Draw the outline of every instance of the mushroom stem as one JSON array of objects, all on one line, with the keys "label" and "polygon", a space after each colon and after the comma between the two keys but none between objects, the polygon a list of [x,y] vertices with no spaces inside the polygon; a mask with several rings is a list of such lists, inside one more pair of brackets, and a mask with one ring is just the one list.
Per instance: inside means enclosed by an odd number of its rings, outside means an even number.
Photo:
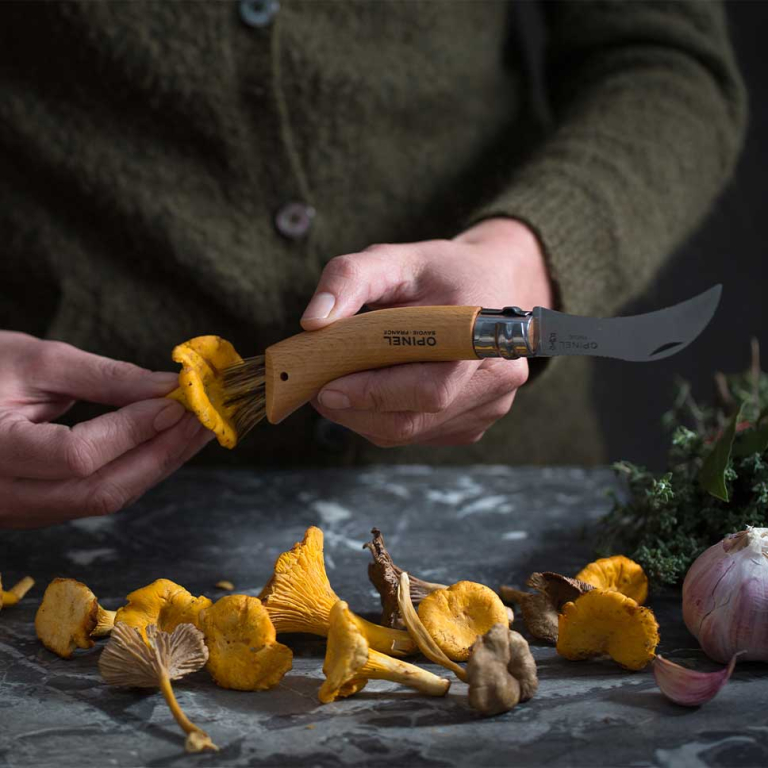
[{"label": "mushroom stem", "polygon": [[150,625],[140,630],[118,621],[106,646],[99,659],[98,666],[102,676],[108,684],[120,687],[159,688],[175,720],[187,735],[185,747],[188,752],[199,752],[205,749],[219,751],[206,733],[189,721],[179,706],[171,685],[171,680],[180,678],[203,667],[210,656],[202,632],[189,623],[179,624],[171,634],[158,630],[157,625]]},{"label": "mushroom stem", "polygon": [[352,695],[362,689],[370,678],[388,680],[414,688],[434,696],[444,696],[450,685],[450,681],[441,679],[430,672],[371,649],[367,639],[356,618],[345,601],[337,601],[330,613],[328,639],[323,669],[326,679],[317,695],[322,703],[330,703],[338,699]]},{"label": "mushroom stem", "polygon": [[430,696],[444,696],[450,687],[450,680],[438,676],[415,665],[404,662],[369,648],[368,660],[359,672],[359,677],[374,679],[383,679],[416,689]]},{"label": "mushroom stem", "polygon": [[417,577],[412,577],[413,595],[419,599],[439,589],[446,589],[449,585],[438,583],[429,582]]},{"label": "mushroom stem", "polygon": [[188,734],[185,744],[186,752],[199,752],[205,750],[219,751],[218,747],[213,743],[207,733],[192,723],[180,707],[175,696],[168,673],[163,672],[158,677],[158,686],[174,718],[183,731]]},{"label": "mushroom stem", "polygon": [[1,605],[8,606],[16,605],[27,593],[34,586],[35,582],[31,577],[27,576],[23,578],[7,591],[3,591]]},{"label": "mushroom stem", "polygon": [[358,615],[354,614],[358,625],[365,634],[372,649],[386,654],[399,656],[412,655],[416,650],[412,639],[407,632],[378,625],[364,619]]},{"label": "mushroom stem", "polygon": [[95,629],[91,632],[91,636],[96,638],[108,636],[110,635],[115,623],[116,611],[112,611],[102,608],[99,604],[97,612],[97,623]]},{"label": "mushroom stem", "polygon": [[527,591],[519,590],[510,586],[504,585],[499,586],[499,593],[502,600],[509,603],[522,604],[525,599],[533,593]]},{"label": "mushroom stem", "polygon": [[466,682],[467,678],[465,670],[458,664],[453,661],[443,652],[429,633],[414,608],[410,593],[410,580],[407,572],[401,572],[398,596],[398,601],[400,612],[408,631],[414,639],[419,649],[427,658],[453,672],[460,681]]}]

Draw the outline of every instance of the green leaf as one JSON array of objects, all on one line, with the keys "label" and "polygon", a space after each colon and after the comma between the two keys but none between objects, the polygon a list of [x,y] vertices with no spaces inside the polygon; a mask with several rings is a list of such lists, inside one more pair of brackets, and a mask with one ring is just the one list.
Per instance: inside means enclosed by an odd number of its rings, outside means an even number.
[{"label": "green leaf", "polygon": [[749,456],[756,453],[761,455],[768,447],[768,424],[762,427],[753,429],[747,432],[737,440],[733,448],[733,457],[739,457]]},{"label": "green leaf", "polygon": [[728,467],[737,426],[741,413],[741,407],[733,416],[725,430],[705,459],[698,477],[699,483],[703,489],[718,499],[728,502],[729,496],[726,481],[726,471]]}]

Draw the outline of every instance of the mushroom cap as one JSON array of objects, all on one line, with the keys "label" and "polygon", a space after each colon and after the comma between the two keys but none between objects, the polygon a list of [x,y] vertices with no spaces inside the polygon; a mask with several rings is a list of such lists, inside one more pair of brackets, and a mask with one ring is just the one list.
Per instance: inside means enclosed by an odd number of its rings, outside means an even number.
[{"label": "mushroom cap", "polygon": [[161,631],[172,632],[179,624],[188,623],[198,627],[198,618],[200,611],[213,605],[211,600],[203,596],[196,598],[183,587],[167,579],[159,579],[152,583],[131,593],[127,597],[128,603],[117,611],[115,621],[143,630],[150,625],[156,625]]},{"label": "mushroom cap", "polygon": [[511,630],[505,624],[496,624],[474,644],[466,669],[470,705],[485,715],[495,715],[512,709],[518,702],[530,699],[538,688],[536,665],[526,640],[518,633]]},{"label": "mushroom cap", "polygon": [[631,670],[640,670],[654,658],[656,647],[659,641],[658,625],[651,610],[641,606],[634,600],[616,591],[595,589],[582,595],[575,601],[564,604],[559,620],[557,652],[566,658],[573,660],[580,660],[599,655],[607,654],[622,666]]},{"label": "mushroom cap", "polygon": [[356,677],[369,660],[369,647],[366,639],[347,603],[340,600],[331,608],[326,655],[323,669],[326,679],[322,685],[318,695],[321,702],[328,703],[354,694],[364,687],[368,680]]},{"label": "mushroom cap", "polygon": [[220,599],[211,607],[200,612],[200,627],[204,634],[209,653],[207,669],[220,687],[238,690],[266,690],[275,686],[292,667],[292,651],[286,646],[276,642],[276,632],[267,612],[258,598],[244,595],[228,595]]},{"label": "mushroom cap", "polygon": [[592,585],[551,572],[532,573],[527,581],[527,585],[537,590],[524,596],[521,602],[523,617],[527,628],[534,637],[556,645],[558,634],[559,613],[565,603],[573,601],[585,592],[593,589]]},{"label": "mushroom cap", "polygon": [[307,529],[303,540],[278,557],[272,576],[258,597],[267,610],[277,632],[303,632],[327,636],[331,609],[339,600],[329,583],[324,564],[323,533],[319,528],[312,526]]},{"label": "mushroom cap", "polygon": [[[303,540],[278,557],[273,574],[259,596],[269,615],[278,633],[293,632],[303,632],[326,636],[329,629],[331,608],[340,600],[331,587],[325,570],[323,550],[323,532],[318,528],[312,525],[306,532]],[[415,652],[417,646],[407,632],[373,624],[357,616],[357,622],[372,648],[391,655],[405,655]]]},{"label": "mushroom cap", "polygon": [[575,578],[600,589],[608,590],[613,589],[634,600],[641,605],[647,600],[648,592],[648,579],[641,566],[637,563],[622,555],[618,555],[599,559],[589,564],[578,573]]},{"label": "mushroom cap", "polygon": [[35,618],[35,627],[37,636],[46,648],[63,658],[71,658],[76,648],[90,649],[95,643],[90,636],[97,624],[99,607],[97,598],[85,584],[72,579],[56,578],[47,587]]},{"label": "mushroom cap", "polygon": [[166,672],[170,680],[177,680],[203,667],[209,656],[202,632],[188,623],[179,625],[170,633],[161,631],[154,624],[146,627],[143,634],[138,628],[119,622],[115,626],[109,641],[100,655],[98,665],[101,674],[110,685],[125,687],[159,687],[161,675]]},{"label": "mushroom cap", "polygon": [[[405,627],[404,622],[399,610],[398,597],[400,577],[403,572],[401,568],[395,565],[385,545],[383,536],[380,530],[374,527],[371,531],[373,539],[362,546],[371,552],[373,560],[368,567],[369,578],[379,593],[382,606],[382,612],[381,623],[387,627],[401,629]],[[427,582],[409,574],[411,600],[415,606],[428,594],[436,589],[447,588],[445,584]]]},{"label": "mushroom cap", "polygon": [[237,444],[237,432],[233,417],[235,407],[225,405],[225,395],[223,377],[223,370],[228,367],[243,363],[242,359],[230,342],[218,336],[208,335],[193,338],[175,347],[172,353],[172,359],[183,366],[179,376],[179,387],[169,395],[195,414],[203,425],[215,433],[218,441],[223,447],[232,448]]},{"label": "mushroom cap", "polygon": [[508,626],[508,616],[504,605],[496,592],[484,585],[467,581],[460,581],[446,589],[438,589],[425,596],[418,607],[418,615],[429,633],[444,653],[453,661],[466,661],[469,657],[471,647],[479,636],[483,635],[495,624],[500,623]]}]

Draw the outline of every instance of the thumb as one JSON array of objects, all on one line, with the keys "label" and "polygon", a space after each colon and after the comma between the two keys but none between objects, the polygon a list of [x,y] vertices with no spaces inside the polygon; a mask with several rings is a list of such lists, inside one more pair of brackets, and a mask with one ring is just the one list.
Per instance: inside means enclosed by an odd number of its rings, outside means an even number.
[{"label": "thumb", "polygon": [[416,285],[423,268],[424,260],[413,245],[374,245],[361,252],[337,257],[331,260],[324,269],[313,297],[310,301],[301,319],[301,325],[306,330],[316,330],[342,318],[354,315],[367,303],[405,303],[416,298]]}]

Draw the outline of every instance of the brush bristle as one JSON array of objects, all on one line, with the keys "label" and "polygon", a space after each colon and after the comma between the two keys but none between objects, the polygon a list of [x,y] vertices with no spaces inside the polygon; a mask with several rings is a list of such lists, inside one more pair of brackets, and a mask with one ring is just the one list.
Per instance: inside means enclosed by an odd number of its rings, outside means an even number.
[{"label": "brush bristle", "polygon": [[234,407],[233,418],[239,442],[265,415],[266,403],[264,355],[244,359],[242,363],[226,368],[223,373],[224,389],[225,393],[224,402],[225,406]]}]

